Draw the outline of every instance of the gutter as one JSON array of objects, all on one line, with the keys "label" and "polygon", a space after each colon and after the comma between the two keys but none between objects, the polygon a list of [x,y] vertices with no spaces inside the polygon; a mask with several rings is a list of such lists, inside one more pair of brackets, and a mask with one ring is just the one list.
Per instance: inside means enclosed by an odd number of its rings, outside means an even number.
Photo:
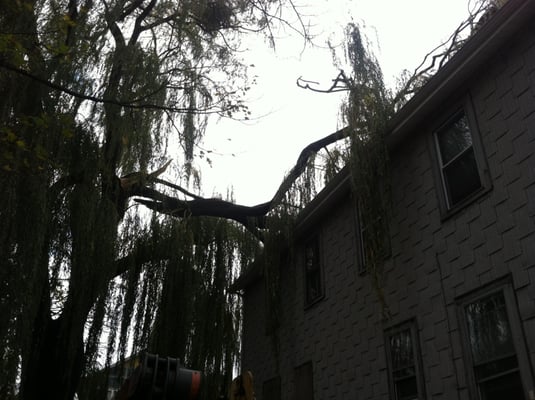
[{"label": "gutter", "polygon": [[408,101],[394,116],[389,123],[391,127],[386,139],[388,146],[393,148],[400,144],[415,128],[449,96],[458,88],[475,74],[478,68],[499,50],[519,29],[535,17],[535,0],[509,0],[475,33],[466,41],[461,49]]}]

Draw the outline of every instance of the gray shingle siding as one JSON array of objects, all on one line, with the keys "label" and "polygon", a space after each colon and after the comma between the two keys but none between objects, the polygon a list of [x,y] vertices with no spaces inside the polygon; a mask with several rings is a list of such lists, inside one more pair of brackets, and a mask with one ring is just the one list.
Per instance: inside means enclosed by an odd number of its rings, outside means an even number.
[{"label": "gray shingle siding", "polygon": [[[510,278],[515,295],[519,318],[531,366],[535,365],[535,31],[531,26],[520,32],[453,96],[443,104],[453,105],[469,96],[475,112],[492,189],[452,216],[443,219],[439,204],[440,182],[437,182],[430,138],[433,121],[427,121],[395,150],[391,159],[393,178],[393,216],[391,228],[392,255],[385,263],[384,289],[392,318],[387,323],[382,320],[380,307],[367,275],[358,273],[357,228],[352,199],[346,195],[309,232],[320,234],[326,298],[309,308],[304,307],[303,270],[299,244],[295,248],[296,261],[281,272],[283,312],[279,332],[279,361],[275,361],[272,341],[265,333],[265,294],[262,280],[250,285],[244,290],[243,369],[253,370],[258,400],[262,400],[261,383],[276,376],[281,376],[282,400],[293,399],[293,371],[296,366],[312,360],[315,399],[390,399],[385,349],[384,328],[415,318],[417,322],[427,399],[469,399],[469,385],[457,313],[457,298],[505,277]],[[437,112],[436,118],[448,117]]]}]

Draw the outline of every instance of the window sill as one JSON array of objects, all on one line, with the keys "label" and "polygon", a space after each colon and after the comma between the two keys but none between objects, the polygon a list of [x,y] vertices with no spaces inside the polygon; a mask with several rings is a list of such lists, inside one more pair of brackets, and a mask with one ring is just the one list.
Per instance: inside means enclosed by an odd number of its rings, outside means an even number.
[{"label": "window sill", "polygon": [[492,186],[483,186],[465,199],[460,202],[451,208],[446,210],[443,210],[441,214],[441,222],[444,222],[463,211],[478,200],[486,195],[492,190]]},{"label": "window sill", "polygon": [[325,295],[323,294],[320,296],[319,296],[313,300],[310,301],[305,303],[304,310],[306,311],[312,308],[323,300],[325,299]]}]

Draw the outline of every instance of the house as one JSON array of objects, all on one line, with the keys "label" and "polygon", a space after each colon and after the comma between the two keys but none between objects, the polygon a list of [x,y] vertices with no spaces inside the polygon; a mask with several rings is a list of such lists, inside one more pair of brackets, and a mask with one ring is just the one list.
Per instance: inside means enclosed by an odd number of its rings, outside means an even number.
[{"label": "house", "polygon": [[253,267],[234,284],[242,291],[244,306],[242,368],[254,372],[257,400],[423,399],[535,399],[535,0],[510,0],[487,22],[477,30],[451,60],[394,116],[387,138],[393,177],[393,212],[389,238],[391,251],[385,260],[383,290],[391,318],[382,318],[380,302],[363,265],[361,240],[363,232],[351,196],[348,170],[343,170],[304,210],[298,220],[293,262],[280,269],[280,317],[276,333],[270,329],[265,280],[261,270]]}]

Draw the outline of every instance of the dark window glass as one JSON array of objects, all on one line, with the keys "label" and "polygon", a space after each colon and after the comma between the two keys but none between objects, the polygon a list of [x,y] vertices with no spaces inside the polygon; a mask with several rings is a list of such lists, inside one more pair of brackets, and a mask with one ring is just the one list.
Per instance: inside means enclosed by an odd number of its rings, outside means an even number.
[{"label": "dark window glass", "polygon": [[471,303],[465,306],[465,314],[469,344],[471,351],[475,379],[482,399],[501,399],[506,398],[523,399],[524,397],[517,356],[516,354],[504,296],[502,292],[498,292]]},{"label": "dark window glass", "polygon": [[448,126],[437,134],[442,162],[445,165],[464,151],[472,146],[472,139],[467,119],[464,114],[462,114]]},{"label": "dark window glass", "polygon": [[388,349],[390,355],[389,359],[390,363],[391,383],[394,394],[393,398],[397,400],[405,400],[418,399],[423,397],[419,390],[417,358],[417,352],[415,348],[415,326],[411,325],[405,327],[390,334],[387,339]]},{"label": "dark window glass", "polygon": [[314,400],[313,383],[313,371],[311,362],[308,362],[294,369],[295,376],[295,400]]},{"label": "dark window glass", "polygon": [[398,380],[395,385],[396,389],[396,398],[400,400],[409,400],[418,399],[417,378],[413,376],[405,379]]},{"label": "dark window glass", "polygon": [[263,383],[263,389],[262,398],[266,400],[281,400],[281,382],[280,377],[276,377]]},{"label": "dark window glass", "polygon": [[480,382],[480,393],[483,400],[502,400],[525,399],[524,392],[523,392],[521,379],[519,373],[512,373],[504,376],[500,376],[494,379],[484,382]]},{"label": "dark window glass", "polygon": [[309,304],[322,296],[322,281],[319,248],[319,241],[317,237],[307,243],[305,247],[305,279],[306,303]]},{"label": "dark window glass", "polygon": [[481,182],[477,168],[477,167],[474,153],[472,147],[460,156],[443,169],[443,174],[447,191],[449,204],[453,205],[458,203],[481,187]]},{"label": "dark window glass", "polygon": [[466,315],[469,337],[474,363],[477,364],[510,355],[515,353],[510,327],[507,317],[504,297],[500,292],[481,300],[471,303],[466,306]]},{"label": "dark window glass", "polygon": [[436,134],[438,145],[442,175],[448,203],[448,207],[452,207],[457,204],[482,187],[481,180],[472,143],[472,138],[467,118],[464,113],[460,113],[455,119]]}]

